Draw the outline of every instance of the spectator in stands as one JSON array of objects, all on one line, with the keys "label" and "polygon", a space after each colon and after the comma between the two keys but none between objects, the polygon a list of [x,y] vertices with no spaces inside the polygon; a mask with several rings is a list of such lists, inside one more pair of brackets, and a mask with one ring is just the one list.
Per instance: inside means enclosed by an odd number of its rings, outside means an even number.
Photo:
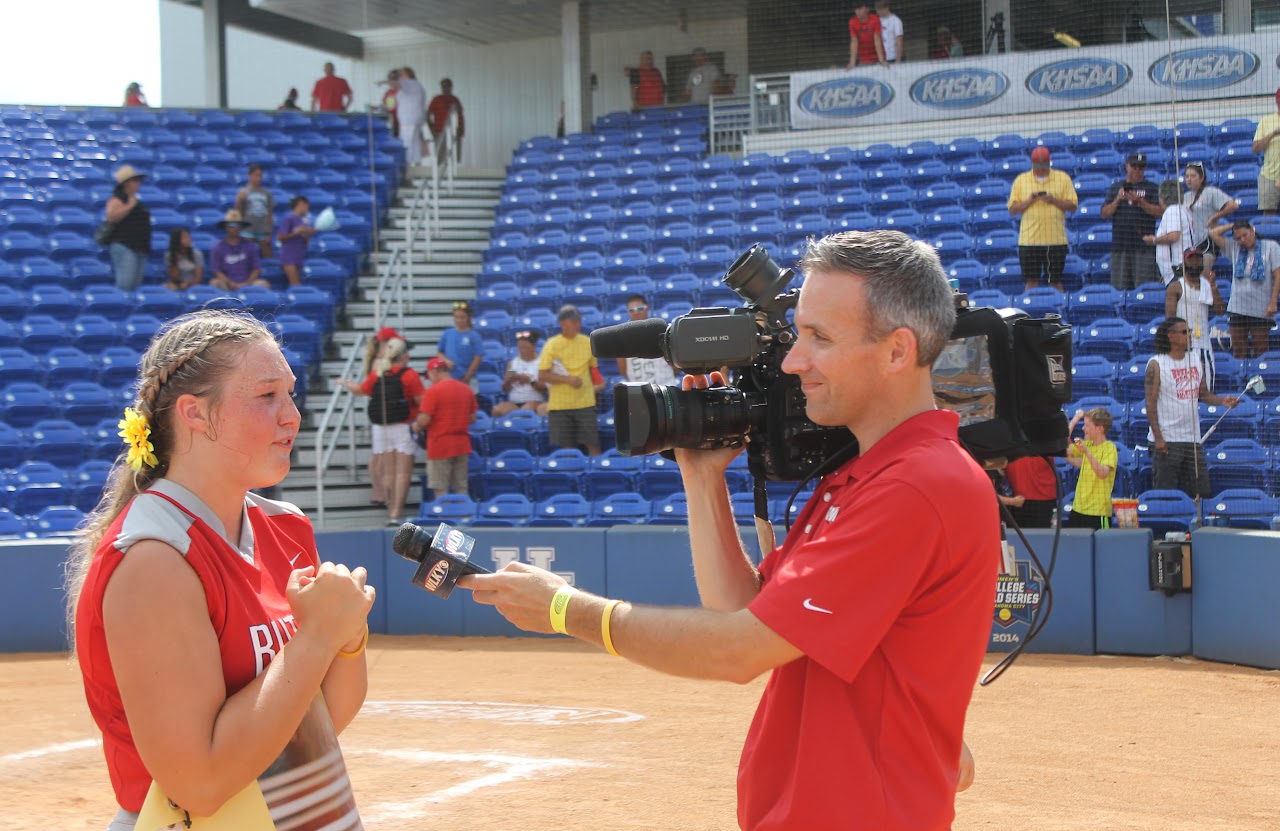
[{"label": "spectator in stands", "polygon": [[633,111],[641,108],[663,106],[666,102],[665,82],[661,73],[655,66],[653,52],[645,50],[641,55],[639,67],[626,67],[624,71],[628,74]]},{"label": "spectator in stands", "polygon": [[1203,273],[1205,257],[1197,248],[1189,248],[1184,252],[1180,277],[1170,283],[1166,291],[1165,311],[1168,318],[1177,317],[1186,320],[1189,328],[1189,352],[1199,360],[1209,389],[1214,390],[1216,378],[1216,367],[1208,323],[1212,316],[1224,312],[1226,305],[1215,281]]},{"label": "spectator in stands", "polygon": [[[320,561],[310,520],[293,504],[265,500],[251,491],[283,480],[301,419],[291,395],[296,379],[268,329],[250,316],[220,311],[185,316],[156,334],[140,363],[136,397],[121,423],[123,444],[100,507],[79,531],[67,563],[68,606],[74,618],[74,640],[90,712],[103,735],[104,755],[120,809],[110,827],[131,830],[152,783],[207,827],[244,827],[220,808],[232,796],[250,788],[262,809],[283,799],[300,776],[325,797],[327,814],[354,828],[360,822],[336,739],[361,708],[367,685],[367,615],[375,599],[364,570]],[[279,822],[305,826],[309,806],[295,803],[274,814]]]},{"label": "spectator in stands", "polygon": [[1204,164],[1200,162],[1189,162],[1183,170],[1186,189],[1183,194],[1183,204],[1191,213],[1193,238],[1197,248],[1204,253],[1204,273],[1210,280],[1214,279],[1214,264],[1219,251],[1209,234],[1210,229],[1217,226],[1226,216],[1239,208],[1239,203],[1215,186],[1208,185]]},{"label": "spectator in stands", "polygon": [[1010,462],[1005,469],[1005,474],[1013,495],[1023,501],[1018,506],[1011,506],[1011,512],[1020,528],[1049,528],[1058,499],[1058,480],[1056,470],[1051,462],[1042,457],[1034,456],[1025,456]]},{"label": "spectator in stands", "polygon": [[309,201],[305,196],[296,195],[289,202],[290,211],[281,221],[277,230],[277,238],[280,244],[279,256],[281,267],[290,286],[300,285],[303,267],[309,240],[315,233],[309,208]]},{"label": "spectator in stands", "polygon": [[136,82],[132,82],[126,87],[124,102],[124,107],[147,107],[149,106],[144,94],[142,92],[140,84]]},{"label": "spectator in stands", "polygon": [[904,59],[904,29],[901,19],[891,11],[891,0],[876,0],[875,9],[881,23],[881,37],[885,60],[889,64],[901,63]]},{"label": "spectator in stands", "polygon": [[[689,506],[688,526],[702,608],[682,609],[615,603],[568,586],[562,577],[523,563],[511,563],[497,574],[465,576],[459,583],[524,630],[570,634],[651,669],[687,677],[743,683],[770,675],[745,743],[738,771],[738,824],[745,829],[944,829],[952,824],[955,790],[967,784],[962,735],[965,715],[990,637],[1000,545],[997,503],[987,476],[957,442],[958,415],[936,407],[930,369],[949,338],[955,318],[952,294],[935,251],[897,231],[843,233],[812,242],[803,258],[804,290],[795,311],[797,338],[781,368],[798,377],[806,394],[806,414],[814,423],[848,428],[862,447],[837,454],[845,460],[825,475],[781,545],[756,568],[739,538],[724,475],[742,449],[675,450]],[[682,380],[686,390],[723,381],[715,374]]]},{"label": "spectator in stands", "polygon": [[706,50],[702,47],[696,47],[692,53],[692,60],[693,64],[688,77],[684,94],[684,100],[697,104],[707,104],[710,97],[715,91],[715,86],[722,76],[720,69],[713,63],[708,60]]},{"label": "spectator in stands", "polygon": [[[618,370],[624,380],[670,386],[678,385],[680,381],[676,378],[673,368],[662,358],[631,358],[617,358]],[[649,303],[643,294],[632,294],[626,298],[626,308],[630,322],[648,319]]]},{"label": "spectator in stands", "polygon": [[246,219],[247,227],[241,236],[259,244],[261,257],[265,259],[271,257],[273,252],[271,239],[272,235],[275,206],[274,195],[262,184],[264,172],[261,164],[253,163],[248,166],[247,173],[248,183],[238,191],[233,207]]},{"label": "spectator in stands", "polygon": [[297,88],[290,88],[286,97],[282,104],[278,108],[279,111],[289,111],[300,112],[301,110],[297,103],[299,92]]},{"label": "spectator in stands", "polygon": [[1084,421],[1084,438],[1074,438],[1068,449],[1067,461],[1080,471],[1075,491],[1074,502],[1065,526],[1095,530],[1111,528],[1112,497],[1118,461],[1117,447],[1106,437],[1113,420],[1109,411],[1100,407],[1086,411],[1078,409],[1069,425],[1069,436],[1080,421]]},{"label": "spectator in stands", "polygon": [[538,415],[547,415],[547,385],[539,379],[537,342],[538,334],[529,330],[516,332],[517,355],[509,361],[505,371],[502,385],[508,399],[495,404],[490,415],[495,418],[504,416],[518,409],[534,410]]},{"label": "spectator in stands", "polygon": [[[1232,267],[1232,279],[1230,296],[1227,306],[1233,354],[1238,359],[1255,358],[1267,350],[1269,333],[1277,313],[1277,296],[1280,292],[1280,244],[1271,240],[1259,240],[1250,221],[1238,218],[1231,226],[1219,225],[1209,232]],[[1229,229],[1232,238],[1225,237]]]},{"label": "spectator in stands", "polygon": [[410,67],[404,67],[399,70],[396,98],[396,116],[399,129],[398,137],[405,149],[405,162],[408,167],[420,164],[422,160],[423,138],[422,130],[426,120],[426,93]]},{"label": "spectator in stands", "polygon": [[964,56],[964,50],[962,42],[951,31],[946,25],[937,27],[935,45],[930,54],[930,59],[945,59]]},{"label": "spectator in stands", "polygon": [[1155,200],[1158,190],[1157,185],[1145,177],[1147,161],[1144,153],[1134,152],[1126,158],[1126,177],[1112,184],[1107,191],[1100,213],[1101,217],[1112,221],[1112,242],[1110,266],[1112,284],[1116,289],[1129,290],[1144,282],[1154,280],[1159,273],[1151,246],[1144,242],[1143,237],[1153,232],[1158,218],[1162,216],[1163,210]]},{"label": "spectator in stands", "polygon": [[452,114],[456,117],[455,124],[456,128],[453,136],[456,162],[461,163],[463,139],[465,131],[465,120],[461,101],[452,93],[453,85],[451,79],[443,78],[440,84],[441,92],[432,98],[427,109],[427,125],[438,148],[437,163],[444,162],[442,139]]},{"label": "spectator in stands", "polygon": [[1280,209],[1280,141],[1275,140],[1280,136],[1280,88],[1275,93],[1276,112],[1262,117],[1256,130],[1252,146],[1253,153],[1263,154],[1263,162],[1260,169],[1257,182],[1259,208],[1265,214],[1276,214]]},{"label": "spectator in stands", "polygon": [[566,304],[557,312],[561,332],[548,339],[539,356],[539,380],[548,386],[548,411],[550,444],[560,448],[583,447],[588,455],[597,455],[601,452],[596,411],[596,393],[605,387],[588,339],[583,333],[580,314],[575,306]]},{"label": "spectator in stands", "polygon": [[1193,246],[1193,221],[1189,211],[1179,200],[1177,179],[1166,179],[1159,185],[1158,196],[1162,214],[1160,221],[1153,234],[1143,235],[1143,242],[1154,247],[1157,268],[1163,283],[1167,286],[1181,273],[1181,252]]},{"label": "spectator in stands", "polygon": [[1199,362],[1188,355],[1189,329],[1186,320],[1176,317],[1163,320],[1155,332],[1155,354],[1147,363],[1145,377],[1145,399],[1150,428],[1148,433],[1153,467],[1153,487],[1159,489],[1179,489],[1194,498],[1211,496],[1210,482],[1201,440],[1198,401],[1233,408],[1239,400],[1238,396],[1219,396],[1209,390]]},{"label": "spectator in stands", "polygon": [[473,311],[468,301],[458,301],[453,304],[452,314],[454,323],[452,328],[444,330],[437,346],[437,356],[443,360],[452,377],[469,385],[473,391],[477,391],[478,385],[475,376],[484,357],[483,337],[473,327]]},{"label": "spectator in stands", "polygon": [[418,447],[411,436],[410,427],[424,392],[423,382],[416,372],[408,367],[409,346],[403,339],[393,339],[386,341],[371,371],[361,384],[344,378],[338,382],[354,394],[369,397],[368,415],[372,432],[372,455],[380,459],[377,467],[381,481],[375,492],[386,496],[389,525],[399,525],[403,520],[403,509]]},{"label": "spectator in stands", "polygon": [[1021,215],[1018,249],[1020,265],[1027,289],[1036,288],[1044,277],[1051,287],[1063,292],[1063,272],[1068,249],[1065,222],[1065,214],[1077,210],[1078,198],[1071,177],[1064,172],[1051,169],[1051,160],[1048,148],[1041,146],[1033,149],[1031,156],[1032,169],[1019,175],[1013,183],[1008,201],[1008,211],[1014,215]]},{"label": "spectator in stands", "polygon": [[353,98],[352,90],[345,79],[335,75],[335,70],[333,62],[326,62],[323,67],[324,76],[316,82],[313,88],[311,107],[311,111],[332,112],[346,112]]},{"label": "spectator in stands", "polygon": [[225,231],[225,238],[214,245],[210,255],[211,268],[214,274],[211,284],[225,291],[236,291],[248,285],[270,287],[269,283],[261,277],[261,264],[258,244],[242,238],[242,231],[247,225],[238,211],[233,209],[226,212],[223,220],[217,223],[217,227]]},{"label": "spectator in stands", "polygon": [[202,252],[194,248],[190,232],[183,227],[170,230],[169,245],[165,260],[168,277],[167,287],[174,290],[183,291],[203,281],[204,258]]},{"label": "spectator in stands", "polygon": [[854,16],[850,18],[848,23],[850,38],[849,62],[846,68],[851,69],[859,65],[881,64],[886,66],[885,51],[882,39],[882,25],[880,16],[870,14],[871,4],[865,0],[856,0]]},{"label": "spectator in stands", "polygon": [[108,246],[114,270],[116,287],[126,291],[133,291],[142,283],[146,259],[151,251],[152,222],[150,213],[137,194],[146,175],[125,164],[114,173],[116,186],[106,203],[105,220],[110,227],[106,235],[98,240]]},{"label": "spectator in stands", "polygon": [[438,495],[444,493],[466,494],[468,490],[468,460],[472,449],[469,430],[479,406],[474,393],[468,386],[453,378],[444,360],[437,357],[427,363],[429,386],[423,395],[416,419],[417,429],[426,431],[428,487]]},{"label": "spectator in stands", "polygon": [[[381,327],[365,345],[362,361],[361,377],[367,377],[373,370],[375,361],[380,358],[387,343],[394,339],[406,341],[406,350],[410,350],[413,346],[392,327]],[[382,457],[377,454],[371,454],[368,469],[372,489],[371,504],[381,507],[386,507],[386,493],[382,486]]]},{"label": "spectator in stands", "polygon": [[400,71],[396,67],[388,71],[386,80],[378,84],[386,87],[382,99],[383,110],[388,119],[388,124],[392,135],[399,136],[399,123],[396,112],[396,101],[398,94]]}]

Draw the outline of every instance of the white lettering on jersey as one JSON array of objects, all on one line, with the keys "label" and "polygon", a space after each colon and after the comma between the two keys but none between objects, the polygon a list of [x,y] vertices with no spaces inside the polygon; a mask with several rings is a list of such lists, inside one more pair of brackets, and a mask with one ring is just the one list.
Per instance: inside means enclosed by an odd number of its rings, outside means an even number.
[{"label": "white lettering on jersey", "polygon": [[256,671],[254,675],[260,675],[282,647],[297,633],[298,628],[292,613],[281,618],[273,620],[266,624],[249,626],[249,636],[255,652]]}]

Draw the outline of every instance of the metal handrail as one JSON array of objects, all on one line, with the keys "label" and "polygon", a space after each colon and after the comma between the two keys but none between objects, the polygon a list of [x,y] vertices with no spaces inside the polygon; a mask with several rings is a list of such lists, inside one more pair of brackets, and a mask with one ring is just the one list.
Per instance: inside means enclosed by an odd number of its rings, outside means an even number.
[{"label": "metal handrail", "polygon": [[[317,425],[315,451],[316,509],[317,525],[323,528],[325,520],[324,477],[334,454],[338,448],[343,427],[347,428],[350,457],[349,470],[354,477],[357,464],[354,415],[355,397],[339,385],[334,387],[328,404]],[[340,378],[348,378],[357,360],[363,354],[368,335],[364,332],[358,336],[355,346],[340,372]],[[337,415],[338,422],[330,437],[330,425]]]}]

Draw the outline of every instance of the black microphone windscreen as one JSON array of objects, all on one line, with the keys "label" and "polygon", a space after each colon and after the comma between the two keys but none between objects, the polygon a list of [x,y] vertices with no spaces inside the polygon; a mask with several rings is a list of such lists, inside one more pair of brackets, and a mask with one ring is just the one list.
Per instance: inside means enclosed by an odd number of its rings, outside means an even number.
[{"label": "black microphone windscreen", "polygon": [[662,337],[667,328],[667,322],[659,318],[651,318],[643,320],[628,322],[598,329],[591,333],[590,338],[593,355],[598,358],[663,358],[661,345]]},{"label": "black microphone windscreen", "polygon": [[398,529],[392,542],[392,547],[394,552],[403,556],[410,540],[413,536],[418,527],[412,523],[406,522]]}]

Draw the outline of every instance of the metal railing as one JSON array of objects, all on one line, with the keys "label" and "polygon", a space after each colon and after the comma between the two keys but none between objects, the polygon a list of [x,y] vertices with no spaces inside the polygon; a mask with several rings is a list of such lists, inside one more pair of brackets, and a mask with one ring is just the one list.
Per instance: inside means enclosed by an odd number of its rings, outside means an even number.
[{"label": "metal railing", "polygon": [[790,74],[750,75],[748,92],[744,95],[724,96],[712,96],[709,105],[709,152],[735,154],[744,152],[744,136],[790,130]]},{"label": "metal railing", "polygon": [[[325,522],[324,480],[335,452],[339,449],[342,433],[345,427],[348,439],[349,461],[348,466],[350,475],[354,478],[357,466],[355,427],[355,396],[336,384],[328,404],[320,419],[316,433],[315,458],[316,520],[317,527],[323,527]],[[349,378],[357,361],[361,361],[369,335],[363,332],[357,339],[355,345],[340,373],[340,378]]]}]

